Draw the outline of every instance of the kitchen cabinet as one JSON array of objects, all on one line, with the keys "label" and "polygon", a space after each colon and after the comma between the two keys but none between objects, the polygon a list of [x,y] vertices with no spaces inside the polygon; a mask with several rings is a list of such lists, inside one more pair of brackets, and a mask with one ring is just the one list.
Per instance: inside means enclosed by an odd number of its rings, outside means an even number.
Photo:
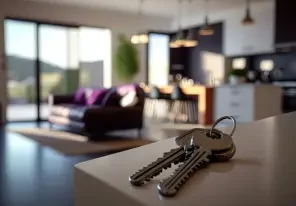
[{"label": "kitchen cabinet", "polygon": [[214,97],[215,101],[214,108],[214,120],[215,120],[223,116],[233,116],[240,123],[253,121],[273,116],[278,115],[282,113],[282,90],[280,87],[269,85],[242,84],[235,86],[227,85],[215,88]]},{"label": "kitchen cabinet", "polygon": [[276,29],[275,42],[278,47],[284,46],[283,47],[287,46],[288,47],[292,44],[294,47],[296,44],[296,30],[290,25],[294,25],[296,14],[295,10],[296,2],[288,0],[277,0],[276,3]]},{"label": "kitchen cabinet", "polygon": [[274,2],[264,2],[264,4],[260,4],[259,8],[255,7],[251,10],[252,16],[255,20],[255,24],[247,26],[241,25],[241,20],[244,15],[244,9],[239,10],[239,9],[234,12],[230,12],[225,21],[224,34],[224,54],[227,56],[237,56],[250,55],[264,53],[270,53],[274,51],[274,13],[275,15],[274,6]]}]

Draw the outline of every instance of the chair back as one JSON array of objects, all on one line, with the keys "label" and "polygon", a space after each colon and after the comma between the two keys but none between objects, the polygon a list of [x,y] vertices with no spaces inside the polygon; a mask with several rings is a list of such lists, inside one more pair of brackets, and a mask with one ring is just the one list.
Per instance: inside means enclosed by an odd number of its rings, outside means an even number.
[{"label": "chair back", "polygon": [[158,87],[157,86],[153,86],[152,85],[151,90],[149,94],[149,97],[152,99],[159,99],[161,97],[161,93]]},{"label": "chair back", "polygon": [[174,85],[173,88],[173,90],[171,94],[171,99],[174,100],[181,100],[186,96],[179,85]]}]

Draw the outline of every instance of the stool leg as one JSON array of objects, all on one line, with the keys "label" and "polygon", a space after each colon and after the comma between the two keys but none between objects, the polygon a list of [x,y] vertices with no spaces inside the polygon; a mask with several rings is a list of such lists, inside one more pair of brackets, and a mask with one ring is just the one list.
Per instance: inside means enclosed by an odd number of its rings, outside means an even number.
[{"label": "stool leg", "polygon": [[169,122],[173,122],[174,120],[174,112],[176,104],[176,101],[172,101],[171,104],[170,110],[169,111],[168,118]]}]

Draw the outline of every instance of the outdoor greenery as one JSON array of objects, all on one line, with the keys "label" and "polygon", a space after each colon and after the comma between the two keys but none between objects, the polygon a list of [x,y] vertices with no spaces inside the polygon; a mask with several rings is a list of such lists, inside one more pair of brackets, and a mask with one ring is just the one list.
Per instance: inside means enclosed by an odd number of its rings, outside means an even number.
[{"label": "outdoor greenery", "polygon": [[[64,75],[61,73],[42,73],[41,76],[41,82],[42,86],[41,91],[41,98],[43,101],[47,101],[47,98],[50,93],[58,93],[63,94],[68,93],[67,88],[66,81]],[[20,85],[8,88],[9,97],[13,99],[21,99],[25,100],[29,103],[33,103],[36,102],[36,90],[35,85],[18,84]],[[81,71],[80,70],[79,78],[80,86],[87,86],[89,82],[90,78],[89,77],[89,73]],[[75,82],[76,86],[77,82]],[[46,84],[43,83],[46,82]]]},{"label": "outdoor greenery", "polygon": [[137,48],[130,41],[125,35],[121,34],[118,37],[118,42],[119,40],[118,46],[116,52],[114,65],[119,79],[123,81],[131,81],[139,71],[139,60]]}]

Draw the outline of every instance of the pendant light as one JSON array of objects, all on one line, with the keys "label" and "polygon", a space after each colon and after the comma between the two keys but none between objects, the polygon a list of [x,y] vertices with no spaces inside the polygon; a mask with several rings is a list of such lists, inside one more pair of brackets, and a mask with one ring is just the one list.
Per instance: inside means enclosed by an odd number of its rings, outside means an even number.
[{"label": "pendant light", "polygon": [[195,29],[190,29],[188,32],[188,34],[185,42],[183,46],[186,47],[194,47],[198,45],[198,41],[196,37],[198,35],[195,35],[196,33]]},{"label": "pendant light", "polygon": [[[140,33],[133,35],[131,38],[131,43],[136,44],[147,44],[149,40],[149,37],[147,33]],[[144,0],[140,0],[139,3],[139,15],[143,14],[142,13],[142,8]]]},{"label": "pendant light", "polygon": [[192,29],[189,29],[186,39],[183,45],[185,47],[194,47],[198,45],[198,41],[196,35],[197,37],[196,32],[196,31],[193,27]]},{"label": "pendant light", "polygon": [[255,22],[253,18],[251,17],[250,8],[250,0],[246,0],[246,11],[244,19],[242,20],[242,24],[246,26],[251,25],[253,25]]},{"label": "pendant light", "polygon": [[204,24],[201,28],[199,32],[200,35],[203,36],[207,36],[212,35],[214,34],[214,30],[210,24],[209,25],[208,16],[208,7],[207,9],[208,4],[208,0],[205,0],[205,19]]},{"label": "pendant light", "polygon": [[178,32],[175,37],[173,37],[170,43],[170,47],[173,48],[178,48],[183,46],[185,42],[185,37],[184,33],[181,28],[181,1],[183,0],[178,0],[178,6],[177,4],[178,10],[177,14],[178,26]]}]

